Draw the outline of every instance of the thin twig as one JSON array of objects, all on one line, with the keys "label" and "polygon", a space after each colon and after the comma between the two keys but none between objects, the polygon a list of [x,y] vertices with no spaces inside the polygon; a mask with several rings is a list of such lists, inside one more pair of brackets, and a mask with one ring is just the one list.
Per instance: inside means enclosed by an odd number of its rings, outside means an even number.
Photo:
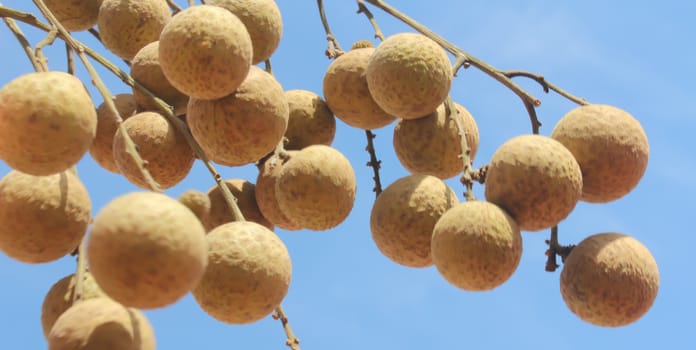
[{"label": "thin twig", "polygon": [[561,256],[562,262],[565,262],[566,257],[568,256],[574,247],[574,245],[564,246],[559,244],[558,239],[558,227],[556,224],[551,230],[550,239],[545,241],[546,244],[549,245],[549,249],[546,251],[547,259],[545,270],[549,272],[554,272],[559,266],[557,262],[557,256]]},{"label": "thin twig", "polygon": [[36,72],[39,72],[43,70],[43,68],[39,63],[34,52],[31,45],[26,38],[20,28],[12,18],[3,18],[3,19],[7,26],[16,38],[22,47],[25,53],[30,61]]},{"label": "thin twig", "polygon": [[37,44],[35,48],[35,56],[38,62],[42,67],[42,71],[49,71],[48,64],[48,59],[43,53],[43,47],[52,45],[58,35],[57,29],[53,28],[48,32],[46,37]]},{"label": "thin twig", "polygon": [[286,344],[290,349],[295,350],[300,350],[300,345],[299,347],[300,340],[297,338],[292,330],[287,317],[281,305],[279,305],[274,311],[272,317],[277,320],[279,319],[281,322],[283,327],[286,334]]},{"label": "thin twig", "polygon": [[363,0],[357,0],[358,9],[357,14],[363,13],[367,17],[373,28],[375,32],[374,38],[381,40],[379,41],[384,41],[385,38],[372,13],[364,4]]},{"label": "thin twig", "polygon": [[75,286],[74,288],[72,304],[75,304],[82,301],[84,293],[84,281],[86,269],[87,267],[85,253],[86,251],[85,246],[86,238],[83,238],[77,250],[77,264],[75,276]]},{"label": "thin twig", "polygon": [[476,200],[473,190],[473,182],[471,165],[472,161],[470,156],[471,150],[468,144],[467,135],[461,115],[451,97],[452,96],[448,96],[444,104],[447,118],[451,118],[454,120],[460,139],[460,144],[461,152],[458,158],[461,158],[463,165],[462,175],[460,179],[461,183],[465,186],[466,190],[464,195],[467,201],[472,200]]},{"label": "thin twig", "polygon": [[271,58],[264,60],[264,65],[265,71],[272,75],[273,75],[272,66],[270,59]]},{"label": "thin twig", "polygon": [[69,45],[65,43],[66,52],[67,64],[67,72],[72,75],[76,74],[75,73],[75,64],[74,59],[73,52]]},{"label": "thin twig", "polygon": [[382,190],[380,175],[379,171],[381,167],[381,160],[377,160],[376,151],[374,145],[373,140],[376,136],[373,132],[369,130],[365,130],[367,141],[366,151],[370,154],[370,159],[367,163],[367,166],[370,166],[373,170],[373,178],[375,185],[373,189],[377,197],[381,194]]},{"label": "thin twig", "polygon": [[538,83],[542,88],[545,93],[550,93],[548,92],[553,91],[561,96],[579,105],[588,105],[589,103],[586,99],[582,98],[576,96],[571,94],[557,86],[547,81],[544,76],[525,71],[514,70],[510,70],[503,73],[510,78],[519,77],[524,77],[532,80]]},{"label": "thin twig", "polygon": [[167,0],[167,3],[172,10],[174,15],[175,14],[179,12],[183,10],[182,9],[177,3],[172,0]]},{"label": "thin twig", "polygon": [[333,59],[338,57],[344,53],[339,44],[337,40],[331,30],[324,10],[323,0],[317,0],[319,10],[322,23],[324,27],[326,35],[326,39],[328,43],[328,47],[325,53],[329,59]]},{"label": "thin twig", "polygon": [[195,6],[195,0],[188,0],[188,7],[192,7]]}]

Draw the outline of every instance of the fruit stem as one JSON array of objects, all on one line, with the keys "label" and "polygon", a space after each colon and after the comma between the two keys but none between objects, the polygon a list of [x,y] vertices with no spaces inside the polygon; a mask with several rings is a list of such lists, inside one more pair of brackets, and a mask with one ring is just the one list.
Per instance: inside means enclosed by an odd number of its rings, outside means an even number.
[{"label": "fruit stem", "polygon": [[83,288],[86,269],[86,256],[85,258],[86,251],[85,247],[86,237],[82,239],[77,251],[77,266],[75,276],[75,284],[72,303],[73,305],[82,301],[83,296],[84,292],[84,288]]},{"label": "fruit stem", "polygon": [[69,45],[65,43],[66,54],[67,66],[67,70],[68,74],[75,75],[75,64],[73,52]]},{"label": "fruit stem", "polygon": [[264,60],[264,70],[268,73],[272,75],[273,75],[272,66],[270,59],[271,58]]},{"label": "fruit stem", "polygon": [[365,130],[367,141],[367,145],[365,149],[370,155],[370,159],[366,165],[372,167],[374,176],[373,177],[375,184],[373,190],[377,198],[382,192],[382,188],[379,170],[380,170],[381,166],[381,160],[378,160],[376,153],[376,150],[374,146],[373,140],[377,136],[370,130]]},{"label": "fruit stem", "polygon": [[381,40],[379,41],[384,41],[385,38],[372,13],[364,4],[363,0],[357,0],[358,9],[357,14],[364,13],[367,18],[371,24],[375,32],[374,38]]},{"label": "fruit stem", "polygon": [[286,335],[286,344],[290,349],[295,350],[301,350],[299,345],[300,341],[295,335],[290,325],[287,317],[281,305],[279,305],[274,311],[272,317],[277,320],[279,319],[285,331]]},{"label": "fruit stem", "polygon": [[12,18],[3,17],[3,20],[7,26],[16,38],[24,50],[34,69],[37,73],[43,69],[34,53],[31,46],[26,38],[20,28]]},{"label": "fruit stem", "polygon": [[182,9],[176,2],[175,2],[171,0],[166,0],[168,5],[172,9],[173,13],[172,13],[173,15],[183,10]]},{"label": "fruit stem", "polygon": [[590,104],[586,99],[575,96],[571,94],[557,86],[547,81],[544,76],[525,71],[514,70],[510,70],[503,73],[510,78],[519,77],[524,77],[532,80],[538,83],[542,88],[545,93],[550,93],[548,92],[553,91],[565,98],[579,105],[586,105]]},{"label": "fruit stem", "polygon": [[551,230],[550,239],[545,241],[546,244],[549,245],[549,249],[546,251],[547,259],[545,270],[548,272],[554,272],[559,266],[557,262],[557,256],[561,256],[562,262],[565,262],[566,257],[568,256],[574,247],[574,245],[564,246],[559,244],[558,239],[558,227],[556,224]]},{"label": "fruit stem", "polygon": [[473,180],[470,154],[471,152],[466,135],[466,131],[463,124],[462,117],[451,97],[448,94],[445,104],[446,118],[452,118],[456,125],[460,139],[461,154],[458,157],[462,159],[463,165],[462,175],[460,179],[461,183],[465,186],[466,190],[464,194],[467,201],[471,201],[476,200],[473,190]]},{"label": "fruit stem", "polygon": [[328,58],[333,59],[337,58],[344,53],[339,44],[337,40],[333,34],[330,28],[324,9],[323,0],[317,0],[319,10],[322,23],[324,27],[326,34],[326,39],[328,43],[328,47],[325,53]]}]

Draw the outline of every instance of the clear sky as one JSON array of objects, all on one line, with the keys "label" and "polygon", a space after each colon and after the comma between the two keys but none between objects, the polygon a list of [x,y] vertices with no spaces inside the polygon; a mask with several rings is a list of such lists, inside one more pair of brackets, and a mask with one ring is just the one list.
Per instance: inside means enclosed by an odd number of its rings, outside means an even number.
[{"label": "clear sky", "polygon": [[[583,322],[568,310],[559,293],[559,270],[553,274],[544,271],[547,232],[524,233],[524,252],[520,266],[508,282],[491,292],[468,293],[447,284],[434,267],[415,269],[399,266],[381,255],[370,237],[369,216],[374,197],[363,132],[339,122],[334,146],[350,159],[358,179],[357,199],[351,215],[338,228],[324,232],[276,230],[289,249],[294,267],[291,287],[283,304],[303,349],[564,349],[618,349],[695,348],[694,327],[696,285],[690,251],[696,244],[693,232],[696,162],[694,155],[696,51],[693,44],[696,2],[670,0],[658,2],[608,1],[395,1],[394,5],[470,53],[502,69],[522,69],[542,74],[550,81],[591,102],[611,104],[629,111],[641,122],[649,138],[651,158],[643,180],[633,192],[618,201],[602,205],[580,204],[560,226],[560,243],[576,243],[592,233],[615,231],[632,235],[652,251],[660,270],[660,290],[652,309],[636,323],[616,329],[596,327]],[[225,325],[204,314],[189,295],[168,308],[145,312],[156,331],[158,349],[284,349],[284,335],[280,323],[269,317],[254,324],[242,326]],[[20,264],[0,254],[0,335],[3,349],[46,349],[40,326],[40,310],[43,297],[53,283],[76,269],[74,257],[39,265]],[[314,0],[278,0],[284,23],[283,39],[272,59],[275,76],[285,89],[304,89],[321,93],[323,75],[330,62],[323,54],[327,44]],[[499,145],[513,136],[531,133],[528,117],[518,98],[503,86],[474,69],[460,72],[453,85],[452,97],[471,111],[479,126],[481,143],[474,165],[484,165]],[[87,154],[78,165],[79,175],[91,194],[94,213],[114,197],[139,189],[118,176],[101,169]],[[354,41],[372,38],[372,29],[363,15],[357,15],[355,1],[327,1],[327,14],[340,44],[347,49]],[[20,47],[3,24],[0,28],[0,86],[32,69]],[[543,102],[537,113],[544,124],[540,133],[548,135],[560,117],[576,106],[556,95],[546,95],[532,82],[519,82]],[[406,175],[391,146],[393,124],[375,131],[378,157],[382,160],[382,180],[385,186]],[[207,190],[215,183],[201,164],[197,162],[188,179],[166,192],[174,197],[189,189]],[[370,6],[386,36],[411,29]],[[64,46],[58,42],[46,50],[53,70],[65,70]],[[256,179],[254,166],[232,168],[218,167],[225,178]],[[99,70],[114,94],[131,90],[104,70]],[[37,13],[30,1],[4,0],[3,5]],[[44,35],[21,24],[33,45]],[[448,183],[462,199],[463,186],[453,179]],[[75,37],[99,48],[89,36],[79,32]],[[94,89],[90,90],[96,105],[103,101]],[[0,161],[0,176],[10,169]],[[481,199],[483,186],[477,185],[476,192]],[[122,65],[114,55],[104,54]]]}]

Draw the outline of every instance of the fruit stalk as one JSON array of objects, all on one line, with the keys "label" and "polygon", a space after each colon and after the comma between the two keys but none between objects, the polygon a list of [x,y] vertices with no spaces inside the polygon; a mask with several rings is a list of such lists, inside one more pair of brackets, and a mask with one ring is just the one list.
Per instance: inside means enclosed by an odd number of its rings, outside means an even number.
[{"label": "fruit stalk", "polygon": [[381,161],[377,158],[373,140],[377,136],[370,130],[365,130],[367,141],[366,151],[370,154],[370,160],[366,165],[372,167],[374,175],[373,179],[375,183],[373,190],[377,197],[382,192],[382,188],[379,170],[381,167]]},{"label": "fruit stalk", "polygon": [[563,246],[559,244],[558,239],[558,227],[556,224],[551,230],[550,239],[544,242],[550,247],[546,252],[547,258],[546,266],[545,268],[547,272],[554,272],[559,266],[556,257],[561,256],[562,261],[565,262],[566,257],[569,255],[574,246],[573,245],[567,246]]},{"label": "fruit stalk", "polygon": [[364,3],[363,0],[357,0],[358,9],[357,14],[363,13],[366,16],[373,28],[375,32],[374,38],[384,41],[385,38],[372,13],[371,12]]},{"label": "fruit stalk", "polygon": [[460,138],[460,142],[461,152],[460,157],[463,163],[463,169],[460,181],[465,187],[466,191],[464,195],[467,201],[471,201],[476,200],[473,190],[473,181],[471,163],[472,163],[470,155],[471,151],[466,138],[466,132],[460,115],[450,95],[448,96],[445,102],[446,115],[450,118],[454,119]]},{"label": "fruit stalk", "polygon": [[550,93],[548,92],[553,91],[565,98],[579,105],[588,105],[589,103],[586,99],[575,96],[571,94],[557,86],[547,81],[544,76],[525,71],[514,70],[510,70],[503,73],[510,78],[519,77],[524,77],[533,80],[539,84],[542,88],[545,93]]},{"label": "fruit stalk", "polygon": [[323,0],[317,0],[317,2],[321,19],[323,25],[326,33],[326,39],[328,43],[328,47],[325,53],[329,59],[333,59],[337,58],[344,53],[339,44],[337,40],[333,34],[331,30],[326,17],[324,8],[323,4]]},{"label": "fruit stalk", "polygon": [[287,316],[285,314],[283,309],[280,304],[275,310],[273,316],[274,319],[279,319],[281,322],[285,331],[287,337],[286,344],[290,349],[295,350],[301,350],[299,345],[300,341],[295,335],[289,324]]},{"label": "fruit stalk", "polygon": [[20,44],[24,50],[25,53],[33,66],[34,70],[38,72],[42,69],[38,62],[33,50],[32,50],[31,46],[21,30],[14,20],[10,18],[2,18],[10,30],[17,39]]},{"label": "fruit stalk", "polygon": [[85,258],[86,250],[86,240],[87,239],[83,238],[78,248],[77,257],[77,264],[75,276],[75,286],[74,290],[72,303],[75,304],[82,301],[84,292],[84,281],[86,269],[86,256]]}]

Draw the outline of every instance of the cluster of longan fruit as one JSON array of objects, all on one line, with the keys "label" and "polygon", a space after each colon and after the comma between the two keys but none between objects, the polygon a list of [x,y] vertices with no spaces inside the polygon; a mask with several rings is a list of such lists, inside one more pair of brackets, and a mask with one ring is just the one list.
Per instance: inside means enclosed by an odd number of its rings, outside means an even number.
[{"label": "cluster of longan fruit", "polygon": [[[490,290],[502,284],[515,272],[522,253],[521,232],[549,229],[567,217],[580,200],[601,204],[623,197],[637,185],[645,170],[649,152],[647,139],[638,121],[620,109],[604,105],[582,105],[562,118],[550,136],[524,135],[507,141],[491,158],[486,176],[485,201],[459,202],[454,191],[443,181],[466,171],[462,153],[474,160],[479,142],[477,123],[463,105],[446,103],[453,77],[449,57],[433,40],[415,33],[394,34],[376,47],[360,43],[331,63],[323,78],[323,97],[306,90],[284,90],[274,76],[256,65],[270,58],[280,42],[283,28],[281,15],[274,0],[210,0],[173,14],[165,0],[43,0],[68,31],[81,31],[97,26],[104,48],[130,63],[130,75],[148,91],[134,87],[132,93],[112,96],[117,114],[105,102],[96,107],[82,82],[73,75],[55,71],[24,74],[0,88],[0,159],[14,169],[0,180],[0,251],[18,261],[35,264],[54,261],[72,252],[83,240],[88,272],[58,280],[45,297],[41,322],[51,350],[92,348],[155,349],[154,332],[140,310],[167,307],[191,292],[202,309],[216,319],[231,324],[251,323],[270,315],[287,294],[292,274],[289,252],[274,231],[275,226],[286,230],[328,230],[344,222],[355,204],[356,178],[350,161],[332,146],[337,118],[352,127],[369,130],[395,123],[393,142],[398,159],[411,174],[392,183],[375,200],[370,221],[372,236],[381,253],[396,263],[411,267],[435,266],[446,280],[464,290]],[[658,269],[649,251],[629,235],[609,233],[590,236],[570,252],[561,275],[561,292],[571,310],[589,323],[617,327],[635,321],[651,307],[659,285]],[[161,189],[171,188],[186,178],[198,156],[225,166],[258,165],[257,183],[239,179],[223,180],[245,220],[238,220],[229,207],[222,186],[213,186],[205,193],[192,189],[177,199],[152,191],[127,193],[111,201],[93,217],[89,194],[73,167],[88,152],[101,167],[146,190],[154,190],[132,152],[136,151],[146,163],[145,168]],[[151,95],[155,95],[171,107],[168,115]],[[81,286],[80,303],[72,303],[77,284]],[[187,128],[177,128],[169,118],[181,118]]]}]

